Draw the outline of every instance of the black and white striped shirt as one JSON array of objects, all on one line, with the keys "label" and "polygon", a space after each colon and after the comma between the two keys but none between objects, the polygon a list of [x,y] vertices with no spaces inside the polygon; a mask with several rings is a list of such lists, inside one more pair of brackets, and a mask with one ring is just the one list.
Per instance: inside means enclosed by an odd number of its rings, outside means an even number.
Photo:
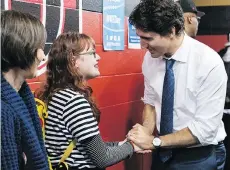
[{"label": "black and white striped shirt", "polygon": [[45,143],[49,157],[53,166],[58,164],[64,152],[68,146],[71,141],[76,138],[77,142],[76,146],[69,157],[65,160],[71,167],[86,168],[92,168],[99,167],[103,168],[110,165],[114,164],[132,155],[133,151],[131,144],[127,142],[121,146],[118,146],[116,142],[111,144],[112,143],[105,144],[100,137],[98,125],[96,120],[93,115],[90,105],[83,95],[79,93],[69,89],[64,89],[66,90],[61,90],[55,93],[52,98],[48,105],[48,118],[46,119],[45,132]]}]

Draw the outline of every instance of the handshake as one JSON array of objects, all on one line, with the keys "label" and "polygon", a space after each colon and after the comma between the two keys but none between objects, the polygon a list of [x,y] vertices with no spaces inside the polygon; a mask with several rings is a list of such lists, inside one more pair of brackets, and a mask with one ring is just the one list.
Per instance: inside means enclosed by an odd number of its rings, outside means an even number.
[{"label": "handshake", "polygon": [[154,136],[152,136],[152,132],[151,132],[145,127],[139,124],[135,124],[131,130],[130,130],[126,136],[126,139],[123,141],[119,142],[119,145],[121,145],[126,142],[128,141],[132,143],[134,150],[134,152],[139,153],[143,153],[141,154],[147,153],[151,153],[154,148],[152,143]]}]

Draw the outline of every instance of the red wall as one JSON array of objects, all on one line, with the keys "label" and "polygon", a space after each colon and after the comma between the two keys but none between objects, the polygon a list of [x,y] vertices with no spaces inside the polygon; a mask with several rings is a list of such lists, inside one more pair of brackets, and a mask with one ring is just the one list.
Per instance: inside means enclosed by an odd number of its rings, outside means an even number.
[{"label": "red wall", "polygon": [[223,48],[224,48],[224,45],[227,41],[227,35],[200,35],[196,37],[197,40],[204,43],[205,44],[212,48],[216,51],[217,51],[217,52]]},{"label": "red wall", "polygon": [[[125,21],[125,51],[115,51],[107,52],[103,51],[102,37],[103,39],[102,30],[102,12],[92,12],[83,10],[83,16],[82,20],[83,32],[93,37],[96,43],[96,48],[97,52],[101,57],[99,64],[101,75],[100,77],[90,81],[89,84],[93,87],[94,95],[102,113],[100,125],[100,131],[102,136],[105,141],[115,141],[124,140],[126,135],[135,123],[140,122],[143,105],[140,99],[143,95],[143,77],[141,73],[141,65],[144,54],[144,50],[133,50],[127,49],[127,17]],[[46,17],[46,26],[48,37],[46,48],[50,47],[51,42],[56,36],[60,18],[59,19],[60,11],[60,1],[47,0]],[[122,162],[106,169],[111,170],[138,170],[149,169],[150,161],[150,155],[143,156],[135,154],[131,159]],[[14,9],[28,12],[36,16],[42,20],[43,17],[41,13],[44,9],[42,4],[43,0],[24,0],[19,1],[9,1],[10,6]],[[71,4],[66,0],[64,12],[69,17],[65,16],[65,21],[63,31],[78,30],[78,28],[68,28],[73,24],[67,20],[71,17],[76,18],[79,18],[78,11],[78,2],[75,0],[71,0]],[[30,86],[33,91],[40,87],[41,83],[46,79],[44,74],[36,78],[28,81]]]}]

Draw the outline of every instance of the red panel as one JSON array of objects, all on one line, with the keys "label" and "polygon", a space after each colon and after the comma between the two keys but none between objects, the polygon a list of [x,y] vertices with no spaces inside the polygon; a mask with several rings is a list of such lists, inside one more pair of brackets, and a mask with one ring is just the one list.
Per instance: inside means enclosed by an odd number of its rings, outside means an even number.
[{"label": "red panel", "polygon": [[101,59],[99,62],[99,64],[100,72],[102,76],[115,75],[123,74],[136,73],[141,73],[141,66],[143,61],[144,51],[140,50],[136,50],[128,49],[124,51],[120,51],[102,52],[98,52],[99,56],[100,54]]},{"label": "red panel", "polygon": [[139,124],[141,121],[143,106],[143,102],[139,100],[139,101],[132,102],[120,104],[121,105],[112,106],[104,108],[101,109],[102,115],[101,113],[100,130],[102,136],[105,141],[119,141],[124,140],[126,135],[133,125],[134,125],[138,122]]},{"label": "red panel", "polygon": [[[142,111],[143,109],[143,103],[140,101],[136,101],[138,102],[133,102],[105,108],[100,110],[102,111],[100,126],[100,131],[102,136],[105,141],[119,141],[124,140],[126,135],[133,125],[141,122]],[[140,155],[134,154],[132,158],[124,161],[107,169],[110,170],[142,170],[142,155]]]},{"label": "red panel", "polygon": [[125,167],[125,162],[123,161],[110,167],[106,168],[106,170],[127,170]]},{"label": "red panel", "polygon": [[44,82],[46,79],[46,74],[45,73],[43,74],[38,77],[38,81],[40,82]]},{"label": "red panel", "polygon": [[26,83],[39,82],[39,78],[38,77],[31,79],[27,79],[26,81],[28,82]]},{"label": "red panel", "polygon": [[10,11],[12,7],[12,3],[11,0],[8,0],[8,8]]},{"label": "red panel", "polygon": [[196,39],[201,42],[202,42],[207,45],[211,47],[213,49],[218,52],[220,49],[224,48],[224,45],[227,41],[227,36],[225,35],[204,35],[200,36],[202,35],[198,36],[197,35]]},{"label": "red panel", "polygon": [[[102,38],[103,36],[103,29],[102,24],[103,26],[103,21],[102,14],[100,13],[95,12],[83,11],[83,32],[93,37],[96,42],[96,44],[100,44],[100,46],[103,42]],[[128,34],[127,30],[128,26],[127,27],[128,21],[127,17],[125,17],[124,25],[125,31],[124,40],[125,40],[124,44],[127,46],[128,39],[127,34]]]},{"label": "red panel", "polygon": [[78,7],[78,2],[79,4],[78,0],[64,0],[64,7],[68,8],[75,9]]},{"label": "red panel", "polygon": [[82,24],[83,30],[83,32],[89,35],[95,40],[96,44],[102,44],[102,14],[100,13],[84,11],[82,13],[83,26]]},{"label": "red panel", "polygon": [[94,91],[94,95],[100,107],[105,107],[119,104],[132,101],[140,100],[143,95],[144,84],[143,81],[143,75],[141,74],[130,74],[128,75],[113,76],[107,77],[102,77],[92,80],[89,82],[92,86]]},{"label": "red panel", "polygon": [[142,170],[150,170],[151,169],[152,159],[152,153],[147,153],[149,154],[144,154],[142,158]]},{"label": "red panel", "polygon": [[[143,78],[142,74],[130,74],[128,75],[116,76],[102,77],[89,81],[89,82],[93,89],[96,100],[100,107],[104,107],[111,106],[115,105],[132,101],[140,100],[140,99],[143,95],[143,91],[144,87]],[[36,89],[34,88],[39,88],[42,83],[44,82],[45,78],[45,74],[44,74],[35,79],[27,80],[27,82],[32,86],[34,91]]]},{"label": "red panel", "polygon": [[[143,167],[143,155],[141,154],[133,154],[132,158],[128,159],[125,160],[120,163],[117,164],[108,168],[105,169],[107,170],[143,170],[142,165]],[[151,169],[147,169],[145,170],[149,170]]]},{"label": "red panel", "polygon": [[128,159],[120,163],[108,168],[105,169],[110,170],[151,170],[151,164],[152,160],[151,153],[147,154],[143,154],[145,155],[139,154],[134,154],[131,159]]},{"label": "red panel", "polygon": [[32,83],[28,83],[32,91],[36,91],[37,89],[41,87],[41,82],[34,82]]}]

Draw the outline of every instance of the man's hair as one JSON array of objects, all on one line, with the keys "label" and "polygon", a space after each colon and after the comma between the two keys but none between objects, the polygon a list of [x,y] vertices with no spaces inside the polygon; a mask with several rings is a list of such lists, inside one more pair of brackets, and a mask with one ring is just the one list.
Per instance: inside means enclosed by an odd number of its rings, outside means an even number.
[{"label": "man's hair", "polygon": [[178,35],[184,30],[184,22],[183,13],[181,8],[180,5],[172,0],[142,0],[134,9],[131,14],[130,13],[129,20],[130,24],[135,26],[136,28],[141,30],[145,32],[154,32],[159,34],[162,36],[168,35],[168,34],[172,33],[172,29],[174,26],[175,30],[177,36]]},{"label": "man's hair", "polygon": [[46,38],[46,31],[43,25],[40,20],[33,16],[29,14],[24,13],[12,10],[7,11],[2,11],[1,14],[1,56],[2,72],[6,72],[13,68],[17,67],[22,69],[26,69],[30,68],[35,61],[36,53],[39,48],[43,49],[45,44]]}]

